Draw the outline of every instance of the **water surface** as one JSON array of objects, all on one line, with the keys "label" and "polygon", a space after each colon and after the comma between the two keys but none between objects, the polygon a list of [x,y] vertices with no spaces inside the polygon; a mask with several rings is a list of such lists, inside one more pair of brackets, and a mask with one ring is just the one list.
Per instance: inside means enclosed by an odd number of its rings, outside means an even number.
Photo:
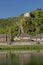
[{"label": "water surface", "polygon": [[43,65],[43,50],[39,51],[0,51],[0,65]]}]

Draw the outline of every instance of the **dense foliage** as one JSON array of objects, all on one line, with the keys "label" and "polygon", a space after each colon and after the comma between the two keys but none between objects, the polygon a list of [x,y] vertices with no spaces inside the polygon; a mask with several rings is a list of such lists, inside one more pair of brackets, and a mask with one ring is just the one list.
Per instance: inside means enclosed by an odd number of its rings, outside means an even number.
[{"label": "dense foliage", "polygon": [[[32,35],[43,34],[43,10],[38,8],[37,10],[30,12],[30,17],[24,17],[22,13],[21,15],[17,17],[7,18],[1,18],[0,21],[0,34],[8,34],[11,38],[11,39],[15,36],[19,36],[20,34],[20,26],[22,25],[24,32],[25,33],[30,34],[28,35]],[[21,22],[22,19],[22,24]]]},{"label": "dense foliage", "polygon": [[25,32],[29,34],[30,35],[32,35],[43,34],[43,10],[41,9],[37,9],[37,10],[30,12],[30,17],[28,18],[29,17],[25,18],[25,19],[22,25],[23,25],[24,31]]},{"label": "dense foliage", "polygon": [[19,34],[19,27],[17,23],[17,18],[7,18],[5,19],[0,19],[0,34],[7,34],[11,37],[9,38],[13,38],[14,36],[18,36]]}]

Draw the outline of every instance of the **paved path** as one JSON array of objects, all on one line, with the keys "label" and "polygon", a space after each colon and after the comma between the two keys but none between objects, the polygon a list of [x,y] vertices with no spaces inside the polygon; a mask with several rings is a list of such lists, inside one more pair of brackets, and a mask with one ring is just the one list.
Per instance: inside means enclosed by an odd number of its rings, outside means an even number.
[{"label": "paved path", "polygon": [[10,45],[31,45],[35,43],[29,42],[14,42]]},{"label": "paved path", "polygon": [[[30,42],[12,42],[11,46],[12,45],[32,45],[37,43],[32,41]],[[43,44],[43,42],[39,42],[42,44]]]},{"label": "paved path", "polygon": [[12,42],[11,46],[12,45],[32,45],[36,43],[37,42]]},{"label": "paved path", "polygon": [[[12,42],[11,45],[32,45],[37,43],[33,41],[28,41],[30,42]],[[0,43],[0,45],[10,45],[7,43]],[[39,43],[43,44],[43,42],[41,42]]]}]

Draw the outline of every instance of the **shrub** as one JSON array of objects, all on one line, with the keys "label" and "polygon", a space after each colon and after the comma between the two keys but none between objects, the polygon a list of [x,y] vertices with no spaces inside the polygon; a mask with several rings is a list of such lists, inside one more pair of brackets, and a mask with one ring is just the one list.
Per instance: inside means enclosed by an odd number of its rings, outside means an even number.
[{"label": "shrub", "polygon": [[36,44],[40,44],[39,40]]}]

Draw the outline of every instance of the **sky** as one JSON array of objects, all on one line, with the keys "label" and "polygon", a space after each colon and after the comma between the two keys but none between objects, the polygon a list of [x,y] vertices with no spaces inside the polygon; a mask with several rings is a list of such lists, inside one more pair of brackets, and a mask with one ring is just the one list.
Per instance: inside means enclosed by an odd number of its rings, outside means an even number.
[{"label": "sky", "polygon": [[36,10],[38,8],[42,8],[43,10],[43,0],[0,0],[0,18],[13,17],[18,16],[23,13],[29,12],[33,10]]}]

